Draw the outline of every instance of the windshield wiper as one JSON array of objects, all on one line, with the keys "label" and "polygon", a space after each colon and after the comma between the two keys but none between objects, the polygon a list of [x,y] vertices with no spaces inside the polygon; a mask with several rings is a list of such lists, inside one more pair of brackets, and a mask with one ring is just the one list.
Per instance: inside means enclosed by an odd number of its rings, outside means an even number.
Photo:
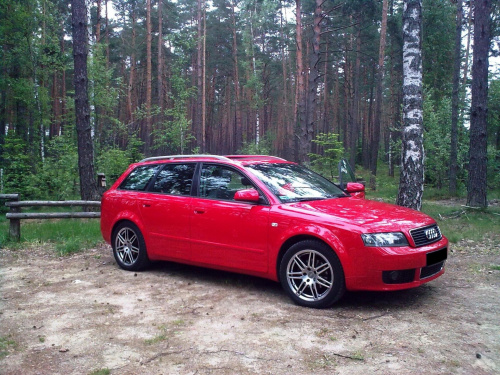
[{"label": "windshield wiper", "polygon": [[324,200],[330,198],[328,197],[298,197],[296,198],[292,198],[294,199],[290,201],[297,202],[313,201],[316,200]]}]

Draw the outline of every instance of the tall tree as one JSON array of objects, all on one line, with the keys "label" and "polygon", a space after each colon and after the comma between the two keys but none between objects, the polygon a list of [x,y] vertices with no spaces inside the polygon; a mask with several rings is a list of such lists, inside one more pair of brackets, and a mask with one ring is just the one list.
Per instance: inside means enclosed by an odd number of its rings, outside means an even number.
[{"label": "tall tree", "polygon": [[457,168],[458,146],[458,131],[459,109],[460,84],[461,54],[462,32],[462,15],[463,11],[462,6],[462,0],[457,0],[456,28],[455,33],[454,69],[453,74],[452,103],[451,128],[450,162],[449,177],[449,191],[451,195],[455,195],[457,188]]},{"label": "tall tree", "polygon": [[296,50],[296,75],[297,85],[296,89],[297,123],[298,155],[298,161],[303,163],[308,161],[309,159],[308,153],[310,148],[310,143],[308,133],[306,107],[305,68],[304,70],[303,55],[302,26],[301,4],[301,0],[296,0]]},{"label": "tall tree", "polygon": [[147,30],[146,45],[146,49],[147,53],[146,58],[146,101],[145,105],[146,109],[146,127],[145,138],[146,154],[148,154],[151,146],[152,136],[151,138],[152,130],[151,108],[152,102],[152,31],[151,8],[151,0],[146,0],[146,26]]},{"label": "tall tree", "polygon": [[85,0],[72,0],[72,23],[74,70],[75,106],[76,126],[78,141],[78,162],[80,181],[80,192],[82,200],[92,200],[98,197],[96,182],[94,174],[93,146],[90,122],[90,109],[88,95],[88,86],[87,63],[88,52],[87,23],[87,11]]},{"label": "tall tree", "polygon": [[[306,111],[306,133],[305,140],[309,146],[310,145],[314,131],[315,125],[316,105],[318,93],[318,86],[321,75],[321,52],[320,47],[321,23],[323,19],[322,8],[323,0],[315,0],[314,16],[313,21],[313,33],[311,42],[312,48],[310,49],[308,81]],[[311,147],[307,146],[307,151]]]},{"label": "tall tree", "polygon": [[403,17],[403,120],[402,143],[402,156],[399,189],[396,204],[419,210],[421,209],[424,180],[423,120],[422,73],[422,48],[421,44],[422,24],[422,0],[404,0]]},{"label": "tall tree", "polygon": [[163,69],[164,65],[163,56],[163,14],[162,10],[163,6],[163,0],[158,0],[158,43],[157,66],[157,82],[158,104],[159,108],[163,111],[164,107],[164,88]]},{"label": "tall tree", "polygon": [[487,207],[487,127],[488,105],[488,68],[489,62],[488,57],[490,42],[490,18],[491,0],[479,0],[475,2],[474,17],[474,37],[473,56],[472,75],[470,131],[469,166],[469,173],[467,195],[467,205],[477,207]]},{"label": "tall tree", "polygon": [[377,173],[378,155],[380,140],[380,136],[382,116],[383,89],[384,71],[384,61],[386,41],[388,8],[388,0],[383,0],[382,19],[380,35],[379,56],[377,67],[376,78],[377,90],[376,88],[375,107],[375,112],[372,136],[370,147],[370,169],[372,176],[372,180],[371,184],[374,189],[375,186],[374,177]]}]

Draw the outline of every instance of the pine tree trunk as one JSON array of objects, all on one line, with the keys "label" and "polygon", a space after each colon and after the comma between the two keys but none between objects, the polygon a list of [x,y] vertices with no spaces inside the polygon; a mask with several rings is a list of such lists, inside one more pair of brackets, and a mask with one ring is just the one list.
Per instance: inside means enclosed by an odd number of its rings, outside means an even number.
[{"label": "pine tree trunk", "polygon": [[151,12],[151,0],[146,0],[146,26],[147,30],[146,49],[146,106],[146,121],[145,144],[146,155],[149,154],[152,144],[152,125],[151,116],[152,94],[152,35]]},{"label": "pine tree trunk", "polygon": [[315,7],[313,23],[313,27],[312,48],[310,52],[309,65],[308,85],[307,90],[307,102],[306,113],[307,117],[306,124],[306,130],[304,142],[306,149],[301,151],[304,152],[305,159],[301,160],[303,162],[309,162],[309,153],[311,149],[311,143],[315,129],[315,121],[317,97],[318,85],[321,76],[320,67],[321,60],[320,45],[321,28],[320,24],[322,20],[322,8],[323,0],[315,0],[316,5]]},{"label": "pine tree trunk", "polygon": [[349,142],[349,162],[352,168],[355,169],[355,163],[357,151],[357,147],[359,127],[359,117],[360,91],[360,78],[361,50],[361,27],[358,27],[358,30],[356,38],[356,56],[354,72],[353,79],[354,80],[353,85],[353,95],[351,115],[351,120],[349,132],[350,133]]},{"label": "pine tree trunk", "polygon": [[135,86],[135,81],[136,63],[135,54],[136,30],[136,18],[135,7],[131,12],[132,26],[131,45],[130,68],[128,84],[127,101],[128,122],[133,125],[134,121],[135,103],[134,96]]},{"label": "pine tree trunk", "polygon": [[297,85],[297,125],[298,153],[298,161],[303,164],[309,160],[308,151],[310,145],[307,140],[307,125],[306,102],[305,75],[303,60],[302,26],[301,13],[301,0],[296,0],[296,45],[297,49],[296,53],[297,67],[296,73]]},{"label": "pine tree trunk", "polygon": [[203,43],[202,38],[203,38],[202,15],[202,8],[203,0],[198,0],[197,7],[198,5],[197,22],[198,20],[197,31],[197,58],[196,65],[197,87],[198,91],[197,96],[197,100],[194,121],[195,135],[198,147],[201,152],[204,152],[203,141],[202,110],[203,104],[203,67],[202,63],[203,47]]},{"label": "pine tree trunk", "polygon": [[462,0],[457,0],[457,6],[455,39],[454,64],[453,78],[452,99],[451,130],[450,160],[449,181],[449,191],[451,195],[456,195],[457,185],[457,166],[458,144],[458,130],[460,85],[461,51],[462,19]]},{"label": "pine tree trunk", "polygon": [[97,10],[97,16],[95,34],[95,39],[96,43],[99,43],[101,38],[100,31],[101,33],[101,14],[102,0],[96,0]]},{"label": "pine tree trunk", "polygon": [[232,147],[234,153],[241,147],[243,138],[242,126],[241,105],[241,92],[239,78],[238,54],[237,37],[236,21],[235,12],[235,2],[234,0],[231,2],[232,30],[232,49],[233,59],[234,69],[233,67],[234,75],[235,99],[235,130],[234,143]]},{"label": "pine tree trunk", "polygon": [[88,53],[87,46],[88,42],[87,37],[87,12],[85,0],[72,0],[72,24],[73,46],[74,66],[75,108],[76,126],[78,141],[78,161],[80,181],[80,191],[82,200],[95,200],[98,196],[96,183],[94,174],[93,151],[93,147],[90,122],[90,109],[88,95],[87,59]]},{"label": "pine tree trunk", "polygon": [[376,188],[374,179],[377,173],[378,153],[380,141],[380,133],[382,117],[383,88],[384,70],[384,60],[386,41],[387,22],[388,4],[388,0],[383,0],[382,19],[380,35],[379,58],[376,75],[377,79],[377,85],[375,101],[375,112],[370,150],[371,150],[370,157],[370,164],[371,178],[370,184],[373,189]]},{"label": "pine tree trunk", "polygon": [[163,0],[158,0],[158,43],[157,66],[157,85],[158,105],[161,110],[160,119],[163,115],[164,103],[164,95],[163,68],[164,64],[163,59],[163,15],[162,11],[163,5]]},{"label": "pine tree trunk", "polygon": [[423,137],[423,108],[422,85],[422,50],[421,46],[422,24],[422,0],[404,0],[403,21],[403,118],[401,170],[397,204],[419,210],[421,209],[424,183],[424,160]]},{"label": "pine tree trunk", "polygon": [[487,207],[487,128],[488,106],[488,55],[490,43],[490,18],[491,0],[475,1],[474,26],[474,32],[472,76],[470,130],[469,169],[467,205],[475,207]]}]

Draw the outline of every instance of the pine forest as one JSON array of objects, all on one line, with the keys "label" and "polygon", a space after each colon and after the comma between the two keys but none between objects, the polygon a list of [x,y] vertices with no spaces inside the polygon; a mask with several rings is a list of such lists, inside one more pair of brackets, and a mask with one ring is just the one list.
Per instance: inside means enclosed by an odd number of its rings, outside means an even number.
[{"label": "pine forest", "polygon": [[[366,177],[367,188],[377,189],[378,175],[401,176],[398,203],[409,206],[404,193],[425,184],[453,196],[463,194],[471,205],[486,206],[486,192],[500,187],[500,5],[498,0],[101,0],[0,0],[0,193],[20,193],[24,199],[51,199],[92,198],[97,171],[107,174],[108,186],[131,164],[147,156],[178,154],[270,154],[305,164],[329,176],[328,165],[342,157]],[[422,191],[413,192],[418,200]]]}]

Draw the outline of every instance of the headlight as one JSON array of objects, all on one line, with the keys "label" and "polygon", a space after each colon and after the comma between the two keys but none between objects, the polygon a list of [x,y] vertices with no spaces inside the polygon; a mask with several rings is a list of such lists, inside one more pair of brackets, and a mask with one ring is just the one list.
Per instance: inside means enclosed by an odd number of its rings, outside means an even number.
[{"label": "headlight", "polygon": [[363,234],[361,235],[365,246],[374,247],[386,247],[405,246],[409,245],[407,240],[404,234],[400,232],[394,232],[390,233],[379,233]]}]

